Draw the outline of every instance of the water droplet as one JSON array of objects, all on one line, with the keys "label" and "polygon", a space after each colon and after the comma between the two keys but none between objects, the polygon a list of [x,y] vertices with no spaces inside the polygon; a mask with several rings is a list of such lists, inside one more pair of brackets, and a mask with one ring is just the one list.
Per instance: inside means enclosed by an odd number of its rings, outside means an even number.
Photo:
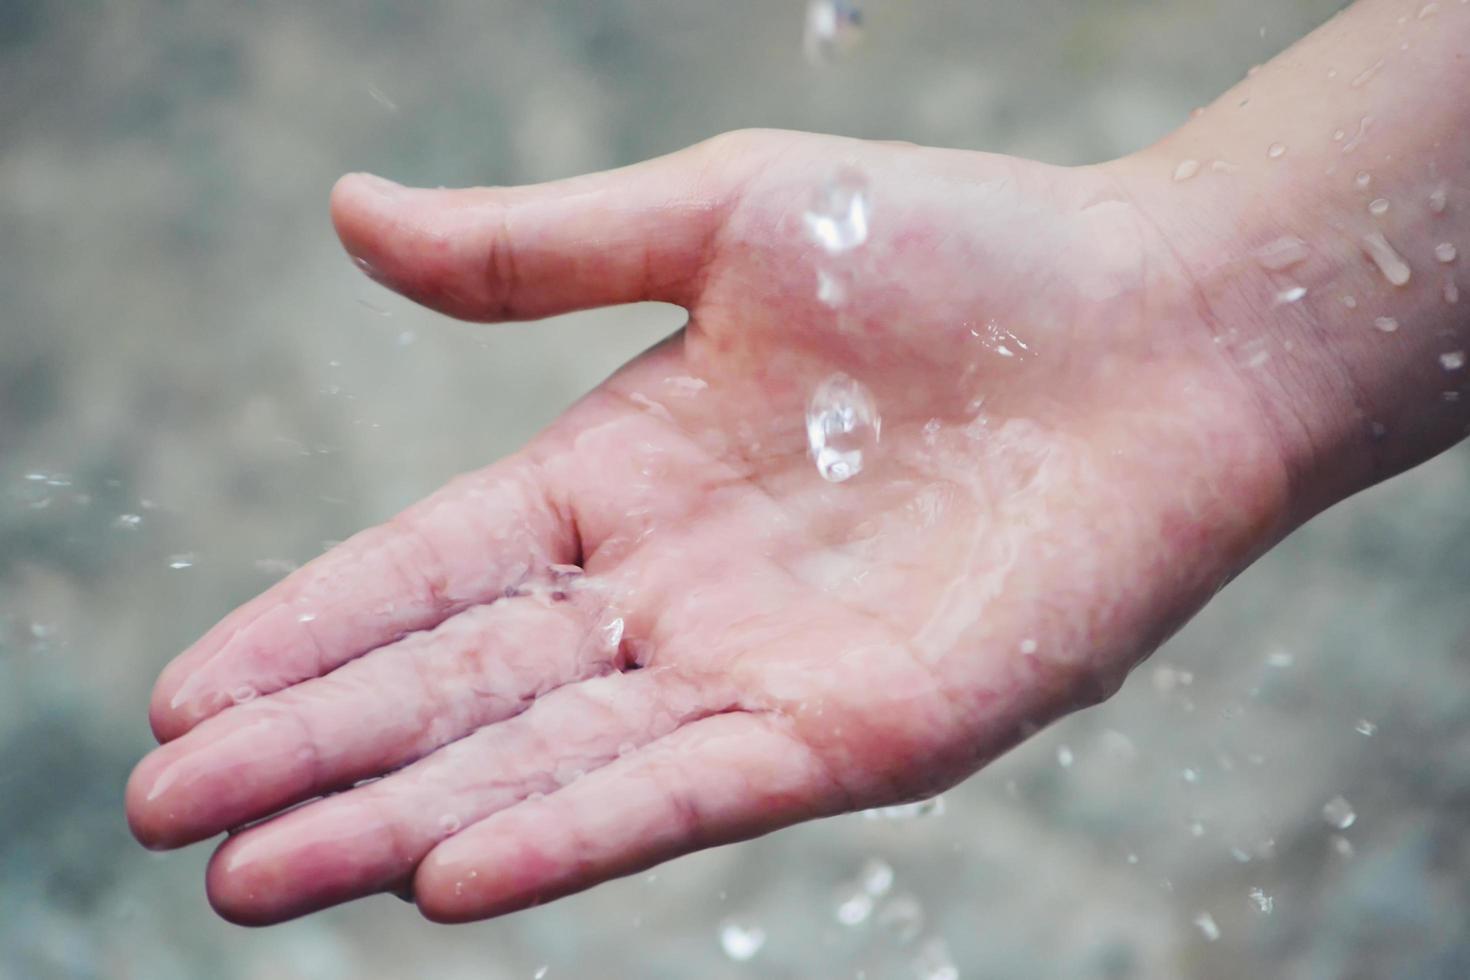
[{"label": "water droplet", "polygon": [[923,943],[913,964],[913,974],[916,980],[959,980],[959,972],[943,939],[934,936]]},{"label": "water droplet", "polygon": [[1191,784],[1199,784],[1201,777],[1199,771],[1193,768],[1185,768],[1181,774],[1184,781]]},{"label": "water droplet", "polygon": [[1391,206],[1389,201],[1384,198],[1377,198],[1370,202],[1368,209],[1371,214],[1375,216],[1380,216],[1387,213]]},{"label": "water droplet", "polygon": [[1457,248],[1453,243],[1447,242],[1443,242],[1436,246],[1434,252],[1437,259],[1441,262],[1447,264],[1455,262],[1458,256]]},{"label": "water droplet", "polygon": [[1411,278],[1411,270],[1402,257],[1381,233],[1374,232],[1362,237],[1362,246],[1364,251],[1387,280],[1394,286],[1405,286]]},{"label": "water droplet", "polygon": [[811,0],[808,6],[803,41],[803,51],[809,63],[820,66],[851,50],[861,38],[862,14],[858,5],[850,0]]},{"label": "water droplet", "polygon": [[1345,154],[1351,153],[1359,146],[1363,143],[1373,122],[1372,116],[1365,116],[1360,121],[1357,132],[1348,142],[1344,144],[1342,151]]},{"label": "water droplet", "polygon": [[849,895],[839,902],[835,910],[835,917],[840,924],[850,927],[854,927],[867,921],[874,908],[874,898],[865,891],[858,890]]},{"label": "water droplet", "polygon": [[864,890],[875,897],[880,897],[885,894],[891,889],[895,877],[893,868],[885,862],[879,859],[873,858],[865,862],[860,872],[859,879]]},{"label": "water droplet", "polygon": [[416,340],[416,333],[411,330],[405,330],[398,335],[396,342],[399,347],[406,347],[412,345]]},{"label": "water droplet", "polygon": [[532,980],[544,980],[549,971],[549,966],[545,965],[542,965],[535,970],[532,976]]},{"label": "water droplet", "polygon": [[1300,286],[1295,286],[1278,292],[1277,299],[1278,305],[1285,304],[1292,304],[1299,301],[1307,295],[1307,288]]},{"label": "water droplet", "polygon": [[1427,19],[1437,14],[1441,8],[1439,2],[1429,2],[1422,7],[1418,14],[1418,19],[1423,20]]},{"label": "water droplet", "polygon": [[1020,652],[1026,656],[1034,655],[1038,649],[1038,644],[1036,640],[1031,638],[1027,638],[1020,643],[1019,648]]},{"label": "water droplet", "polygon": [[314,612],[304,612],[297,617],[298,622],[304,624],[312,622],[317,619],[317,614]]},{"label": "water droplet", "polygon": [[1444,353],[1439,356],[1439,361],[1445,371],[1455,371],[1463,369],[1466,363],[1466,354],[1462,349]]},{"label": "water droplet", "polygon": [[862,246],[867,240],[869,232],[870,208],[866,178],[854,170],[844,169],[830,177],[817,189],[803,218],[808,234],[827,254],[838,255]]},{"label": "water droplet", "polygon": [[1213,942],[1219,939],[1221,935],[1220,929],[1209,912],[1201,912],[1194,917],[1193,922],[1207,941]]},{"label": "water droplet", "polygon": [[1268,147],[1267,154],[1270,159],[1278,159],[1284,155],[1287,151],[1287,147],[1283,143],[1277,142],[1272,144]]},{"label": "water droplet", "polygon": [[894,935],[900,943],[910,942],[917,938],[923,927],[924,918],[922,906],[917,898],[910,894],[904,894],[895,897],[883,904],[878,913],[876,922],[878,927]]},{"label": "water droplet", "polygon": [[135,529],[140,526],[142,519],[141,515],[128,513],[119,515],[113,522],[113,526],[117,528],[130,530]]},{"label": "water droplet", "polygon": [[1372,182],[1372,177],[1370,173],[1366,171],[1360,171],[1355,177],[1355,185],[1360,189],[1365,190],[1369,188]]},{"label": "water droplet", "polygon": [[846,286],[839,277],[824,270],[818,270],[817,275],[818,282],[817,295],[819,302],[831,309],[837,309],[846,303],[848,294]]},{"label": "water droplet", "polygon": [[1295,236],[1287,235],[1279,238],[1258,249],[1255,254],[1259,264],[1268,271],[1280,271],[1298,264],[1309,257],[1310,249],[1306,242]]},{"label": "water droplet", "polygon": [[369,312],[379,317],[388,318],[392,316],[392,311],[363,298],[358,298],[357,303],[363,308]]},{"label": "water droplet", "polygon": [[1345,830],[1353,826],[1357,818],[1355,811],[1346,799],[1339,794],[1327,802],[1322,809],[1322,814],[1325,821],[1337,830]]},{"label": "water droplet", "polygon": [[1395,333],[1399,328],[1400,324],[1395,318],[1386,316],[1375,317],[1374,324],[1375,328],[1381,332],[1386,333]]},{"label": "water droplet", "polygon": [[1290,668],[1294,663],[1294,655],[1289,651],[1277,649],[1269,652],[1266,658],[1266,662],[1268,666],[1279,669],[1283,669]]},{"label": "water droplet", "polygon": [[445,836],[453,835],[461,829],[461,820],[457,815],[451,814],[443,814],[438,819],[438,826],[441,833]]},{"label": "water droplet", "polygon": [[1459,300],[1459,290],[1456,282],[1452,275],[1446,279],[1443,291],[1445,302],[1452,305],[1457,304]]},{"label": "water droplet", "polygon": [[234,704],[242,704],[254,700],[259,694],[258,690],[254,687],[249,685],[243,685],[233,689],[230,693],[230,697]]},{"label": "water droplet", "polygon": [[1373,736],[1377,731],[1377,725],[1374,723],[1365,719],[1359,719],[1354,726],[1355,731],[1365,736]]},{"label": "water droplet", "polygon": [[903,821],[941,815],[945,812],[945,804],[942,796],[936,796],[931,798],[917,802],[870,809],[862,811],[864,819]]},{"label": "water droplet", "polygon": [[388,111],[397,113],[399,110],[397,104],[390,99],[379,89],[374,85],[369,84],[367,88],[368,95],[383,108]]},{"label": "water droplet", "polygon": [[1206,829],[1205,825],[1202,821],[1194,820],[1188,824],[1189,831],[1192,837],[1199,838],[1204,836]]},{"label": "water droplet", "polygon": [[1335,852],[1344,859],[1353,857],[1354,853],[1354,849],[1350,841],[1345,837],[1341,835],[1333,835],[1331,839],[1331,844]]},{"label": "water droplet", "polygon": [[1437,215],[1445,213],[1448,205],[1448,193],[1447,188],[1443,183],[1431,191],[1428,200],[1428,205],[1431,212]]},{"label": "water droplet", "polygon": [[1173,181],[1180,182],[1188,180],[1197,175],[1200,169],[1200,161],[1192,159],[1188,159],[1181,162],[1176,168],[1173,174]]},{"label": "water droplet", "polygon": [[1333,142],[1340,142],[1345,138],[1346,134],[1345,130],[1339,128],[1333,131],[1331,138]]},{"label": "water droplet", "polygon": [[806,427],[809,451],[822,478],[830,482],[842,482],[860,473],[865,465],[865,453],[876,447],[881,435],[881,420],[872,395],[864,385],[845,374],[837,373],[824,380],[813,394],[807,408]]},{"label": "water droplet", "polygon": [[1378,71],[1382,69],[1385,63],[1385,59],[1380,59],[1366,68],[1353,78],[1350,84],[1352,88],[1359,88],[1368,83]]},{"label": "water droplet", "polygon": [[1268,915],[1271,914],[1274,908],[1274,897],[1267,895],[1261,888],[1257,887],[1251,889],[1248,894],[1251,901],[1259,913]]},{"label": "water droplet", "polygon": [[758,926],[739,922],[734,920],[726,920],[721,924],[719,934],[721,946],[725,954],[731,959],[738,962],[749,961],[761,951],[766,941],[766,932]]},{"label": "water droplet", "polygon": [[182,570],[190,568],[195,564],[195,556],[191,553],[180,553],[170,557],[168,563],[170,569],[177,570]]},{"label": "water droplet", "polygon": [[1342,297],[1343,305],[1349,309],[1356,309],[1358,304],[1356,298],[1350,295],[1346,295]]},{"label": "water droplet", "polygon": [[1056,751],[1056,756],[1058,764],[1064,769],[1069,768],[1073,765],[1075,757],[1073,751],[1067,745],[1060,745]]},{"label": "water droplet", "polygon": [[624,635],[625,625],[623,618],[618,617],[605,624],[601,629],[603,643],[607,649],[615,651],[619,649]]}]

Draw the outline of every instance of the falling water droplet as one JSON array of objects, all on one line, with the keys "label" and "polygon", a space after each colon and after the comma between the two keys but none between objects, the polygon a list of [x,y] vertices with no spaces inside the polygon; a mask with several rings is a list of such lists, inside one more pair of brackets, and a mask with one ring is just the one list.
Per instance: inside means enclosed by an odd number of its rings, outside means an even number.
[{"label": "falling water droplet", "polygon": [[924,941],[913,964],[913,975],[916,980],[959,980],[959,972],[943,939],[935,937]]},{"label": "falling water droplet", "polygon": [[1069,768],[1074,764],[1074,752],[1067,745],[1061,745],[1056,749],[1056,754],[1058,765],[1064,769]]},{"label": "falling water droplet", "polygon": [[766,941],[765,931],[758,926],[739,922],[734,920],[726,920],[720,927],[720,943],[725,954],[731,959],[738,962],[749,961],[761,951]]},{"label": "falling water droplet", "polygon": [[1201,912],[1194,917],[1193,922],[1207,941],[1214,942],[1220,938],[1221,932],[1211,914],[1207,912]]},{"label": "falling water droplet", "polygon": [[1464,368],[1466,364],[1466,354],[1462,349],[1444,353],[1439,356],[1439,361],[1445,371],[1451,372],[1460,370]]},{"label": "falling water droplet", "polygon": [[842,482],[859,474],[865,465],[865,454],[876,446],[881,436],[881,420],[871,393],[859,381],[838,372],[824,380],[813,394],[807,408],[806,429],[810,454],[822,478],[830,482]]},{"label": "falling water droplet", "polygon": [[1392,285],[1402,287],[1410,281],[1411,271],[1404,259],[1381,233],[1374,232],[1362,237],[1362,248],[1383,275]]},{"label": "falling water droplet", "polygon": [[1341,857],[1345,859],[1351,859],[1354,855],[1354,849],[1349,839],[1341,835],[1333,835],[1331,839],[1331,844],[1335,852]]},{"label": "falling water droplet", "polygon": [[1273,241],[1257,250],[1255,254],[1258,262],[1265,269],[1271,271],[1282,271],[1304,261],[1310,255],[1310,250],[1306,242],[1296,236],[1286,235]]},{"label": "falling water droplet", "polygon": [[1384,198],[1377,198],[1370,202],[1368,209],[1371,214],[1375,216],[1380,216],[1387,213],[1391,206],[1389,201]]},{"label": "falling water droplet", "polygon": [[1268,147],[1267,154],[1270,159],[1279,159],[1287,152],[1287,148],[1284,143],[1277,142],[1272,144]]},{"label": "falling water droplet", "polygon": [[1333,131],[1331,138],[1333,142],[1342,142],[1346,135],[1346,131],[1340,128]]},{"label": "falling water droplet", "polygon": [[866,922],[874,909],[874,897],[864,891],[858,890],[843,898],[835,908],[835,918],[840,924],[850,927],[854,927]]},{"label": "falling water droplet", "polygon": [[383,108],[390,112],[398,112],[400,107],[379,89],[375,85],[369,84],[367,90],[369,96]]},{"label": "falling water droplet", "polygon": [[1250,890],[1249,897],[1258,912],[1267,915],[1271,914],[1274,908],[1274,897],[1267,895],[1260,887],[1255,887]]},{"label": "falling water droplet", "polygon": [[1418,19],[1423,20],[1427,19],[1437,14],[1441,8],[1439,2],[1431,2],[1426,4],[1421,9],[1418,14]]},{"label": "falling water droplet", "polygon": [[884,904],[878,912],[877,921],[878,927],[894,935],[901,944],[913,941],[922,931],[924,919],[922,906],[916,897],[910,894],[904,894],[895,897]]},{"label": "falling water droplet", "polygon": [[532,976],[532,980],[544,980],[549,971],[549,966],[545,965],[542,965],[535,970]]},{"label": "falling water droplet", "polygon": [[1381,316],[1374,319],[1374,327],[1381,332],[1386,333],[1395,333],[1399,328],[1400,325],[1396,318],[1385,316]]},{"label": "falling water droplet", "polygon": [[1443,291],[1444,299],[1447,304],[1453,305],[1458,303],[1460,294],[1457,284],[1453,276],[1446,278]]},{"label": "falling water droplet", "polygon": [[1356,822],[1357,816],[1350,803],[1339,794],[1327,802],[1322,809],[1322,814],[1325,821],[1334,828],[1338,830],[1345,830],[1351,827]]},{"label": "falling water droplet", "polygon": [[1448,264],[1455,262],[1458,256],[1457,248],[1453,243],[1447,242],[1439,243],[1435,248],[1434,253],[1436,257],[1441,263]]},{"label": "falling water droplet", "polygon": [[1373,736],[1377,731],[1377,725],[1366,719],[1359,719],[1354,726],[1355,731],[1365,736]]},{"label": "falling water droplet", "polygon": [[1278,304],[1292,304],[1298,302],[1307,295],[1307,288],[1300,286],[1295,286],[1278,292],[1277,299]]},{"label": "falling water droplet", "polygon": [[190,568],[195,564],[195,556],[191,553],[181,553],[170,556],[168,564],[170,569],[177,570],[182,570]]},{"label": "falling water droplet", "polygon": [[125,529],[129,530],[138,528],[142,521],[141,515],[128,513],[119,515],[113,522],[113,526],[120,529]]},{"label": "falling water droplet", "polygon": [[869,894],[875,897],[880,897],[886,894],[892,887],[895,876],[893,868],[885,862],[875,857],[865,862],[860,872],[859,879],[864,890]]},{"label": "falling water droplet", "polygon": [[1200,167],[1200,161],[1192,159],[1188,159],[1181,162],[1176,168],[1173,174],[1173,181],[1180,182],[1188,180],[1198,174]]},{"label": "falling water droplet", "polygon": [[1437,215],[1445,213],[1448,203],[1448,193],[1447,188],[1443,183],[1431,191],[1428,200],[1428,205],[1431,212]]},{"label": "falling water droplet", "polygon": [[818,66],[825,65],[851,50],[861,38],[862,12],[858,5],[850,0],[811,0],[808,6],[803,39],[803,51],[808,62]]}]

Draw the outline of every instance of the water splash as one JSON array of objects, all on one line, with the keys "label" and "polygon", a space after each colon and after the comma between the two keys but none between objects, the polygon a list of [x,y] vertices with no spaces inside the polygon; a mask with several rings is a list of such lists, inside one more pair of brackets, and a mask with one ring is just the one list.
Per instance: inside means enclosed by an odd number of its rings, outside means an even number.
[{"label": "water splash", "polygon": [[867,241],[869,233],[870,207],[866,177],[853,170],[845,169],[833,175],[818,187],[803,218],[809,236],[830,255],[839,255],[860,247]]},{"label": "water splash", "polygon": [[813,393],[807,407],[806,428],[809,452],[822,478],[830,482],[843,482],[859,474],[865,465],[865,455],[878,445],[881,434],[881,419],[873,396],[865,386],[845,374],[835,373],[822,382]]}]

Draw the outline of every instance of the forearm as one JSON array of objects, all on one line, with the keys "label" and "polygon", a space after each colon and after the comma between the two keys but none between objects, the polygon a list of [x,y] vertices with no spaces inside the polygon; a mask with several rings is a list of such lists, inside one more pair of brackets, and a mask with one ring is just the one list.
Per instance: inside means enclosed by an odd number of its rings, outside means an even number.
[{"label": "forearm", "polygon": [[1291,467],[1302,517],[1448,448],[1465,435],[1470,417],[1470,376],[1463,353],[1470,344],[1470,89],[1470,4],[1463,0],[1363,0],[1251,75],[1163,142],[1123,162],[1119,169],[1177,250],[1217,331],[1216,342],[1253,389]]}]

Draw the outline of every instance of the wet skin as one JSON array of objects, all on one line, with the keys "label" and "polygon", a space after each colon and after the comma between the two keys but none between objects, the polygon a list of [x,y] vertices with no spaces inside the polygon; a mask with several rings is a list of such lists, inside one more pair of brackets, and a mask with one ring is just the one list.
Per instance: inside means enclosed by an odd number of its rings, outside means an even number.
[{"label": "wet skin", "polygon": [[[422,192],[355,175],[334,190],[333,215],[346,248],[379,281],[449,315],[491,322],[653,298],[686,307],[688,327],[609,378],[515,456],[463,477],[386,524],[358,535],[232,614],[163,672],[150,715],[162,745],[139,765],[128,788],[128,819],[149,847],[177,847],[249,824],[221,845],[208,870],[209,899],[227,919],[266,924],[381,890],[409,894],[429,918],[459,922],[513,911],[676,856],[817,817],[924,797],[954,784],[1052,719],[1110,695],[1131,668],[1248,563],[1316,509],[1453,441],[1430,425],[1400,461],[1360,461],[1329,411],[1316,419],[1285,357],[1255,371],[1223,324],[1275,343],[1282,328],[1215,255],[1249,253],[1268,230],[1241,222],[1215,237],[1199,228],[1230,192],[1169,181],[1178,159],[1167,147],[1101,167],[1065,169],[988,155],[785,133],[736,133],[634,168],[530,188]],[[815,384],[839,369],[869,385],[883,415],[882,442],[860,475],[840,485],[820,480],[805,450],[803,406]],[[843,263],[831,263],[802,232],[811,192],[841,166],[867,176],[873,236]],[[816,269],[835,266],[851,288],[839,312],[816,301]],[[998,328],[1026,343],[1007,357],[988,340]],[[1326,372],[1358,370],[1334,354]]]}]

